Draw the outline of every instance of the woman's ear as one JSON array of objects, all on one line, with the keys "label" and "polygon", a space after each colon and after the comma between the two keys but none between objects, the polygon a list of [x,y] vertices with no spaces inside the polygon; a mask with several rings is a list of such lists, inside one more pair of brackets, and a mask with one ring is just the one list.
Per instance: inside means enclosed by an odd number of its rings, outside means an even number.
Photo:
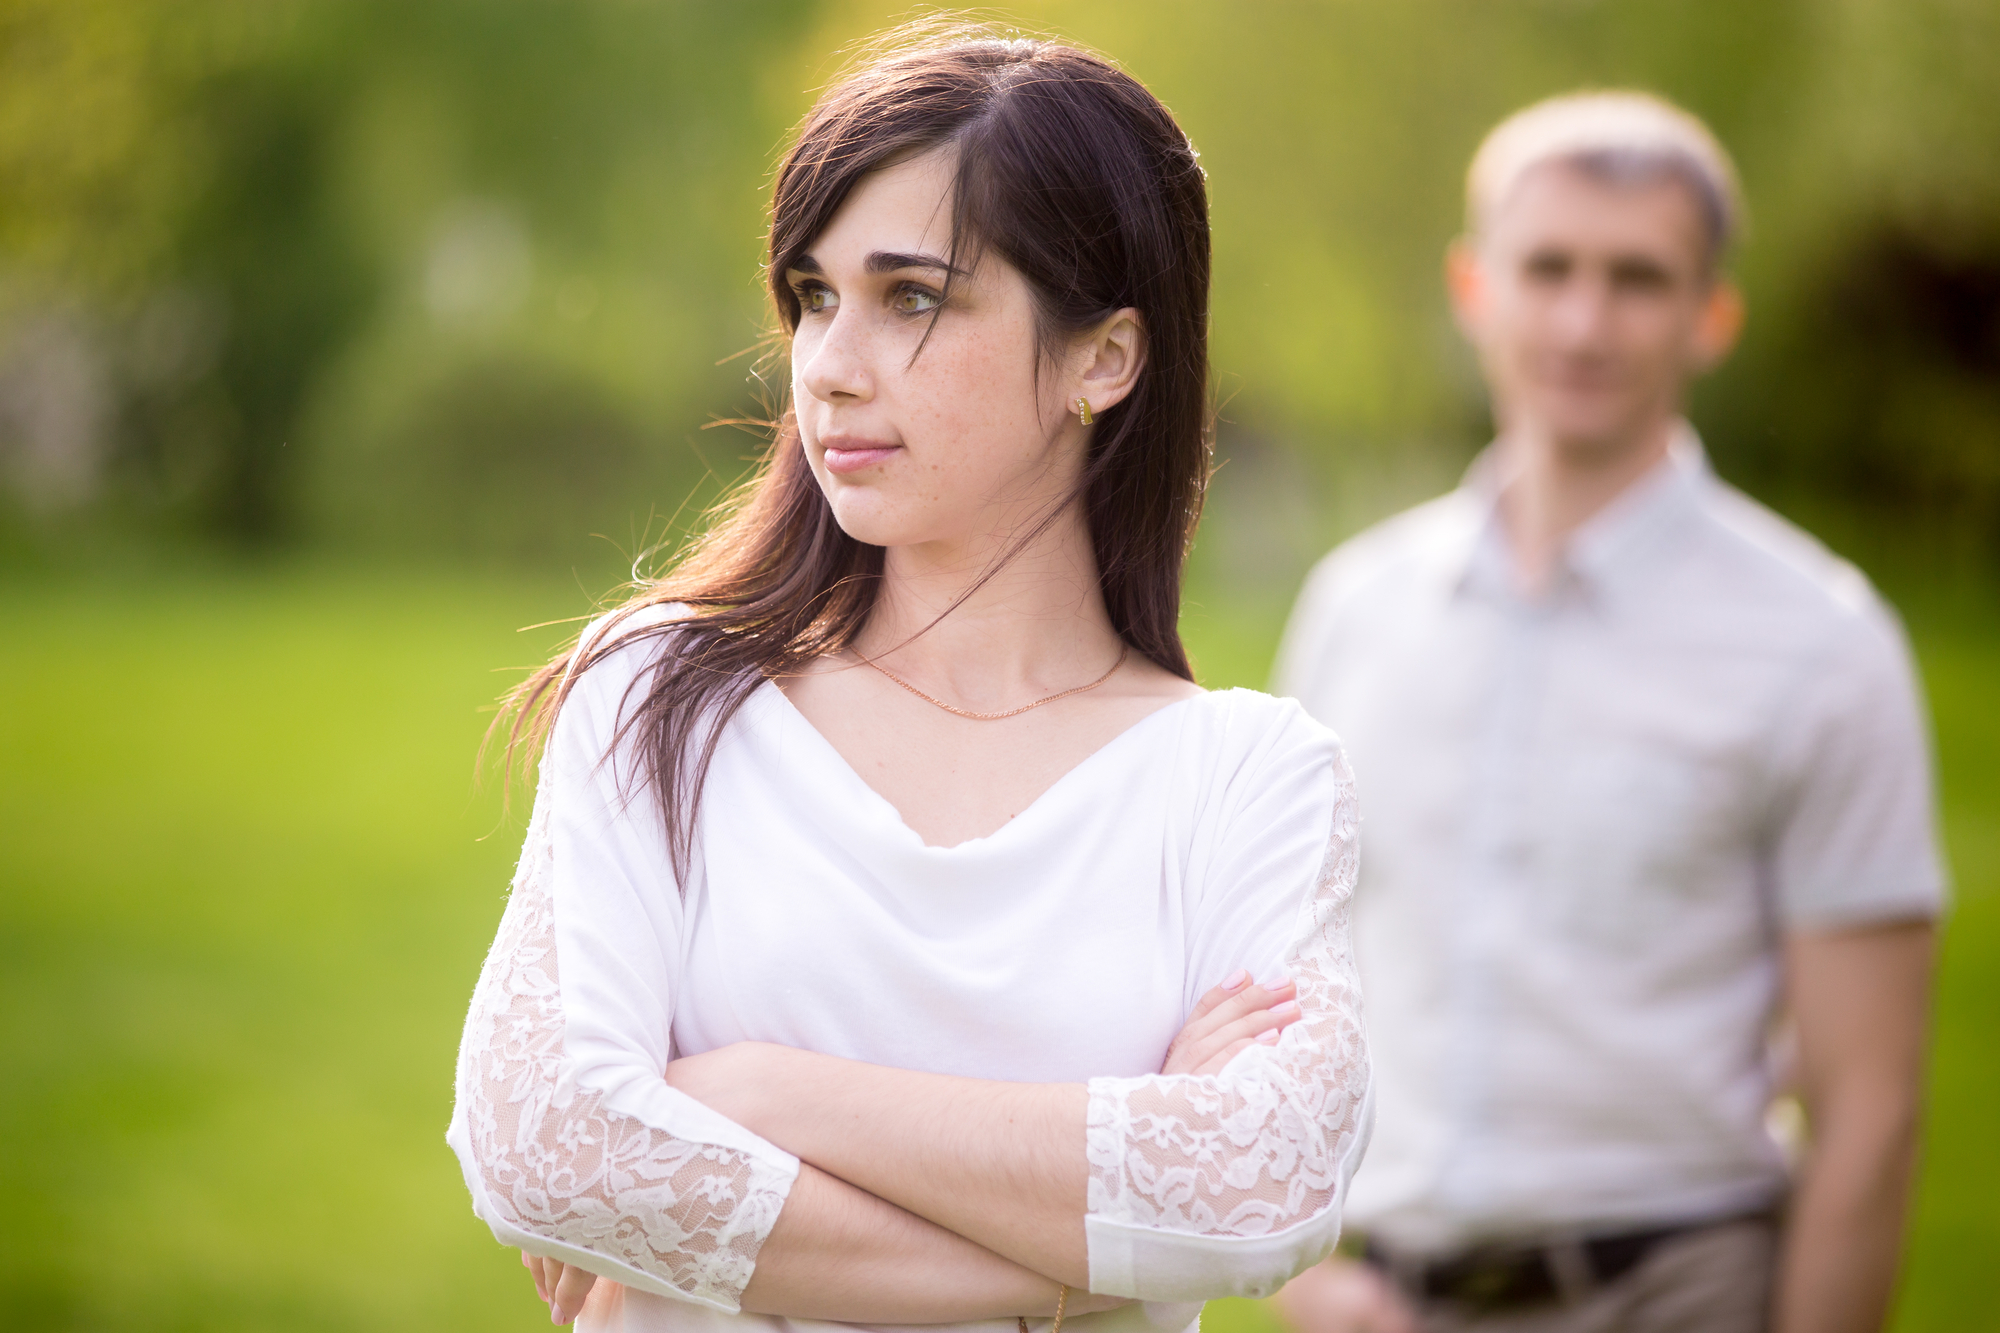
[{"label": "woman's ear", "polygon": [[1100,412],[1116,404],[1129,395],[1143,366],[1146,355],[1146,336],[1140,313],[1129,307],[1116,311],[1081,341],[1078,357],[1082,369],[1077,382],[1077,395],[1087,400],[1093,413]]}]

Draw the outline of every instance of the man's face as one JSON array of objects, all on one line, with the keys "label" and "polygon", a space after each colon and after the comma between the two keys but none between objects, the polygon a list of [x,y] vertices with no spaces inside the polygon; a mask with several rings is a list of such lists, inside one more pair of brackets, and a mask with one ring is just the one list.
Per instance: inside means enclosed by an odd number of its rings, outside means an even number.
[{"label": "man's face", "polygon": [[1564,163],[1548,163],[1528,170],[1495,210],[1475,248],[1454,253],[1451,285],[1461,325],[1479,350],[1503,430],[1533,430],[1566,454],[1589,456],[1624,452],[1679,410],[1685,383],[1725,354],[1737,328],[1735,295],[1712,277],[1702,216],[1688,186],[1672,176],[1637,183],[1605,182]]}]

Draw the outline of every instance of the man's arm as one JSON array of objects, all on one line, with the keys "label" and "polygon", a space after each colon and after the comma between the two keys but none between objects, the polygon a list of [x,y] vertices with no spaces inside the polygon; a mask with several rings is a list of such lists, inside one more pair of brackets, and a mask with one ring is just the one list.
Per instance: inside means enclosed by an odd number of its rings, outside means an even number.
[{"label": "man's arm", "polygon": [[1795,935],[1784,945],[1788,1000],[1798,1034],[1801,1090],[1811,1130],[1810,1146],[1792,1208],[1778,1282],[1774,1327],[1778,1333],[1872,1333],[1884,1324],[1899,1265],[1909,1187],[1917,1149],[1935,932],[1928,921]]}]

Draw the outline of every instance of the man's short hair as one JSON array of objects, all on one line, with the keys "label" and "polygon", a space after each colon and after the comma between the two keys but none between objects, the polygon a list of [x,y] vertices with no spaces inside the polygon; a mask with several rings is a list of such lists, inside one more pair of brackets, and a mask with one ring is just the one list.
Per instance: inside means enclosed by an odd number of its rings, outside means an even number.
[{"label": "man's short hair", "polygon": [[1477,238],[1527,171],[1554,161],[1608,182],[1637,184],[1665,178],[1681,181],[1695,199],[1706,230],[1710,266],[1719,263],[1739,230],[1742,209],[1735,170],[1727,152],[1698,118],[1654,95],[1625,91],[1575,93],[1544,100],[1510,116],[1487,135],[1474,157],[1467,178],[1468,232]]}]

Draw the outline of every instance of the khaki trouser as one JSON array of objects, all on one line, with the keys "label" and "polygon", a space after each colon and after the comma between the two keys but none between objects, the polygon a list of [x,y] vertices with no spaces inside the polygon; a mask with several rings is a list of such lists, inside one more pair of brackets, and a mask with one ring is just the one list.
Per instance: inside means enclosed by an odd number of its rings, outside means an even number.
[{"label": "khaki trouser", "polygon": [[1418,1309],[1424,1333],[1760,1333],[1767,1328],[1777,1250],[1776,1228],[1768,1220],[1754,1219],[1719,1224],[1665,1239],[1631,1272],[1575,1300],[1485,1316],[1468,1314],[1463,1307],[1444,1301],[1425,1301]]}]

